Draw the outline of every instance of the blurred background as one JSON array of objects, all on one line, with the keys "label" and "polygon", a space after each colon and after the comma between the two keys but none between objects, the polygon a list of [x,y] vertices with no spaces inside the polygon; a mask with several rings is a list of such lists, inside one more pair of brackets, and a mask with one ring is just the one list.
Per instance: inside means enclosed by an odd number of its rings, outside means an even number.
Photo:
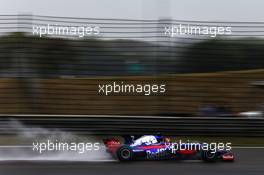
[{"label": "blurred background", "polygon": [[[119,14],[125,9],[124,4],[118,5],[110,4],[112,10],[101,13],[105,7],[97,8],[97,12],[91,10],[95,5],[95,1],[89,1],[91,6],[86,8],[94,13],[89,17],[65,17],[60,9],[51,8],[51,16],[37,15],[47,10],[47,5],[33,11],[36,4],[28,1],[23,3],[15,1],[22,6],[17,8],[25,12],[27,8],[30,13],[16,13],[0,16],[0,114],[98,114],[121,115],[151,115],[174,116],[238,116],[259,117],[263,116],[264,102],[264,22],[255,22],[247,18],[254,17],[255,12],[245,18],[237,14],[234,22],[228,20],[234,6],[227,8],[226,14],[209,15],[208,20],[201,20],[216,8],[207,8],[208,2],[199,5],[208,11],[202,13],[192,8],[198,4],[190,1],[180,7],[171,1],[162,2],[158,1],[138,1],[128,8],[125,17]],[[98,94],[98,85],[111,83],[115,81],[130,84],[166,84],[167,93],[147,96],[136,94],[119,94],[104,96]],[[80,38],[72,36],[61,36],[51,35],[40,37],[32,35],[32,29],[34,25],[44,26],[48,25],[75,26],[95,25],[100,27],[100,35]],[[184,35],[171,38],[164,35],[164,26],[181,24],[199,26],[217,26],[232,27],[232,35],[213,38],[208,36]],[[246,3],[241,3],[237,13],[243,14]],[[71,9],[76,14],[84,13],[84,9],[80,6],[81,10]],[[58,6],[61,1],[56,1],[54,7]],[[27,3],[32,3],[30,7],[24,8]],[[9,1],[2,4],[10,7]],[[120,13],[114,12],[120,6]],[[178,15],[186,10],[186,15]],[[200,14],[194,17],[196,12]],[[64,8],[68,9],[69,4]]]},{"label": "blurred background", "polygon": [[[19,15],[1,16],[0,58],[0,87],[1,91],[0,96],[1,102],[0,113],[7,114],[103,114],[138,115],[225,116],[231,116],[250,111],[259,116],[263,110],[264,96],[263,90],[264,83],[263,79],[264,75],[264,41],[262,37],[264,33],[264,23],[229,22],[179,21],[170,19],[150,20],[135,20],[76,18],[30,15]],[[110,83],[114,81],[130,84],[166,84],[166,94],[145,96],[136,94],[121,94],[106,96],[98,95],[98,85]],[[64,26],[81,26],[89,24],[99,26],[101,31],[99,36],[81,38],[73,36],[55,36],[50,35],[42,37],[32,35],[32,25],[49,25]],[[208,36],[190,35],[180,35],[171,39],[163,34],[166,25],[190,24],[194,26],[232,26],[232,36],[219,36],[212,38]]]}]

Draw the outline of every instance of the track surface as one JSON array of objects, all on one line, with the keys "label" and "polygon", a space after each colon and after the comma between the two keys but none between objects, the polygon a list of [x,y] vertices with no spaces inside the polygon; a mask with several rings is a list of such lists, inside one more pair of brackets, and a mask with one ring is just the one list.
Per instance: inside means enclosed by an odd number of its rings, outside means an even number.
[{"label": "track surface", "polygon": [[138,175],[145,174],[143,175],[170,174],[178,174],[191,175],[193,174],[210,175],[264,175],[264,149],[234,149],[237,159],[235,162],[231,163],[220,162],[216,163],[208,163],[192,161],[183,161],[179,162],[169,161],[163,162],[145,161],[133,162],[129,163],[109,162],[68,162],[61,161],[52,162],[42,161],[34,162],[26,161],[12,162],[14,161],[2,162],[0,164],[0,175],[78,175],[90,175],[88,174],[97,175],[130,175],[134,174]]}]

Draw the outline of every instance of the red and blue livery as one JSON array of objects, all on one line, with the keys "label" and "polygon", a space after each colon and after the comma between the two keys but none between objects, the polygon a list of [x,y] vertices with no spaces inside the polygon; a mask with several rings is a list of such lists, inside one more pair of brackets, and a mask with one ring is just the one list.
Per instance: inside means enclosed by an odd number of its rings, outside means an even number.
[{"label": "red and blue livery", "polygon": [[[186,160],[184,159],[202,160],[206,162],[225,161],[234,161],[234,155],[231,151],[227,150],[203,150],[194,148],[187,145],[181,145],[181,148],[175,147],[175,143],[170,142],[170,138],[159,135],[144,135],[136,137],[132,136],[123,136],[124,140],[126,140],[122,144],[119,139],[113,138],[103,140],[106,147],[107,152],[111,154],[115,158],[116,158],[120,161],[146,160]],[[200,146],[199,144],[203,144],[202,142],[197,145]],[[191,145],[193,143],[187,143]]]}]

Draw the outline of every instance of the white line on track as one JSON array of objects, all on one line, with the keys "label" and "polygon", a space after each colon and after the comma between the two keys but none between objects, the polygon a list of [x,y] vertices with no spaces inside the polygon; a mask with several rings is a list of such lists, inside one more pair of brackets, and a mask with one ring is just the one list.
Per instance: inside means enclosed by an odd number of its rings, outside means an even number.
[{"label": "white line on track", "polygon": [[264,149],[264,146],[250,147],[252,146],[235,146],[231,148],[240,149]]},{"label": "white line on track", "polygon": [[31,148],[34,146],[22,145],[3,145],[5,146],[0,146],[0,148]]},{"label": "white line on track", "polygon": [[117,160],[109,160],[107,159],[103,160],[105,159],[99,160],[72,160],[56,159],[37,159],[31,158],[33,159],[27,158],[29,159],[23,158],[25,159],[21,158],[16,158],[18,159],[3,159],[1,160],[0,158],[0,162],[7,162],[12,161],[17,162],[21,161],[26,162],[120,162]]}]

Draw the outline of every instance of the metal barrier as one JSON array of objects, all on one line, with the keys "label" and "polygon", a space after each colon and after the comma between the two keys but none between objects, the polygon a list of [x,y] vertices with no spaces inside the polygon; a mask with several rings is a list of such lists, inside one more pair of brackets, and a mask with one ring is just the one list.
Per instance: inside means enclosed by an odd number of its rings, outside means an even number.
[{"label": "metal barrier", "polygon": [[125,116],[89,115],[78,115],[76,116],[70,115],[65,116],[61,115],[10,115],[8,116],[0,116],[0,125],[1,127],[0,132],[3,134],[11,134],[16,133],[22,130],[34,132],[33,128],[37,127],[46,128],[52,130],[54,129],[59,130],[79,133],[84,134],[112,135],[131,134],[154,134],[159,132],[165,135],[188,135],[211,136],[255,136],[264,137],[264,118],[256,118],[252,119],[248,118],[229,118],[225,117],[221,118],[211,117],[213,118],[181,117],[166,117],[144,116]]}]

